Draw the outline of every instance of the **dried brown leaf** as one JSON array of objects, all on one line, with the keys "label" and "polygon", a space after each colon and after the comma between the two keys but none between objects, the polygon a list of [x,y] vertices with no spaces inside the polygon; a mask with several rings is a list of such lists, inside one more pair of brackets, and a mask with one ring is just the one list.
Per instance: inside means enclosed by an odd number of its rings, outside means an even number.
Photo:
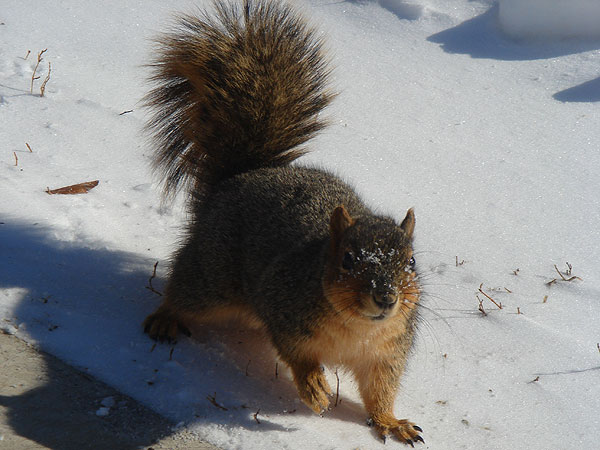
[{"label": "dried brown leaf", "polygon": [[56,189],[50,190],[48,187],[46,191],[49,194],[63,194],[67,195],[78,194],[83,194],[87,192],[95,187],[99,184],[99,180],[95,180],[93,181],[85,182]]}]

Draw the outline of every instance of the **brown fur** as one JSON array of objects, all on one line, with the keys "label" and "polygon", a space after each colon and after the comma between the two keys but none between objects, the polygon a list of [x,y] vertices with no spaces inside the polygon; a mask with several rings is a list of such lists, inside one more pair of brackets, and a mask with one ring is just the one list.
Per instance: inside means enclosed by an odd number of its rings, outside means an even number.
[{"label": "brown fur", "polygon": [[157,86],[146,96],[146,103],[155,113],[148,127],[161,147],[154,165],[159,172],[166,175],[165,191],[172,194],[183,184],[196,183],[196,190],[212,185],[222,179],[255,168],[287,165],[305,152],[298,147],[324,127],[325,122],[316,115],[331,101],[333,94],[323,87],[328,72],[320,41],[312,30],[289,7],[277,2],[247,1],[242,10],[237,4],[215,1],[216,17],[206,14],[202,17],[181,16],[174,30],[157,40],[157,54],[151,66],[155,70],[151,79]]},{"label": "brown fur", "polygon": [[155,87],[146,98],[155,115],[150,123],[158,148],[155,165],[166,179],[166,191],[171,194],[182,185],[190,186],[192,220],[184,243],[175,254],[162,305],[145,319],[144,330],[154,339],[174,341],[180,332],[189,334],[190,323],[239,322],[263,328],[282,360],[290,366],[300,398],[317,414],[328,409],[331,390],[322,372],[322,364],[345,367],[353,373],[368,414],[380,436],[392,434],[407,444],[422,440],[418,428],[408,421],[394,419],[393,403],[415,334],[419,288],[413,260],[412,237],[416,220],[411,209],[401,223],[371,211],[348,184],[326,171],[288,164],[305,151],[299,147],[325,125],[317,115],[333,97],[325,87],[328,71],[319,38],[292,9],[276,1],[259,0],[255,3],[246,2],[243,9],[223,2],[216,2],[216,19],[207,14],[200,18],[183,16],[176,31],[161,38],[154,66]]}]

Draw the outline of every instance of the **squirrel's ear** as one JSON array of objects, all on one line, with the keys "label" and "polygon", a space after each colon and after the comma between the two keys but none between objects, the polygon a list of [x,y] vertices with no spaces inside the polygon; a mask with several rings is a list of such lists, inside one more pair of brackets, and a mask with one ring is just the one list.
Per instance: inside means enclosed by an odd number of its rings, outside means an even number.
[{"label": "squirrel's ear", "polygon": [[411,207],[407,212],[406,216],[402,222],[400,226],[404,232],[407,237],[407,238],[411,239],[412,237],[415,225],[415,218],[414,211]]},{"label": "squirrel's ear", "polygon": [[346,229],[353,225],[354,221],[347,211],[343,205],[339,205],[333,212],[330,219],[330,229],[332,237],[337,241],[341,236]]}]

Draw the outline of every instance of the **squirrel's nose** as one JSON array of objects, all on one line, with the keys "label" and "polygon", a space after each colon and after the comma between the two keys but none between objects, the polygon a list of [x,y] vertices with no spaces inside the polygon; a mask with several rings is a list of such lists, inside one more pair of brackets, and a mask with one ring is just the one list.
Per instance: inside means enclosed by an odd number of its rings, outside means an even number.
[{"label": "squirrel's nose", "polygon": [[393,306],[397,301],[397,297],[396,296],[389,293],[384,293],[380,294],[376,293],[373,293],[373,298],[376,305],[382,308],[389,308]]}]

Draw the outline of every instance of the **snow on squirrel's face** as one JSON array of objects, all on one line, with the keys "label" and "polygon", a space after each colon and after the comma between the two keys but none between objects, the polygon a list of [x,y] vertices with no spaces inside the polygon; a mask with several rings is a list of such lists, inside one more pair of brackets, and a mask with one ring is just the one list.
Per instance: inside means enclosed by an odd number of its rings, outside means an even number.
[{"label": "snow on squirrel's face", "polygon": [[340,314],[365,318],[378,321],[394,317],[401,312],[406,313],[415,308],[418,300],[419,288],[416,280],[415,263],[410,236],[400,227],[388,219],[372,223],[372,219],[365,223],[359,219],[346,229],[338,251],[334,277],[329,277],[325,284],[325,292],[332,305]]}]

